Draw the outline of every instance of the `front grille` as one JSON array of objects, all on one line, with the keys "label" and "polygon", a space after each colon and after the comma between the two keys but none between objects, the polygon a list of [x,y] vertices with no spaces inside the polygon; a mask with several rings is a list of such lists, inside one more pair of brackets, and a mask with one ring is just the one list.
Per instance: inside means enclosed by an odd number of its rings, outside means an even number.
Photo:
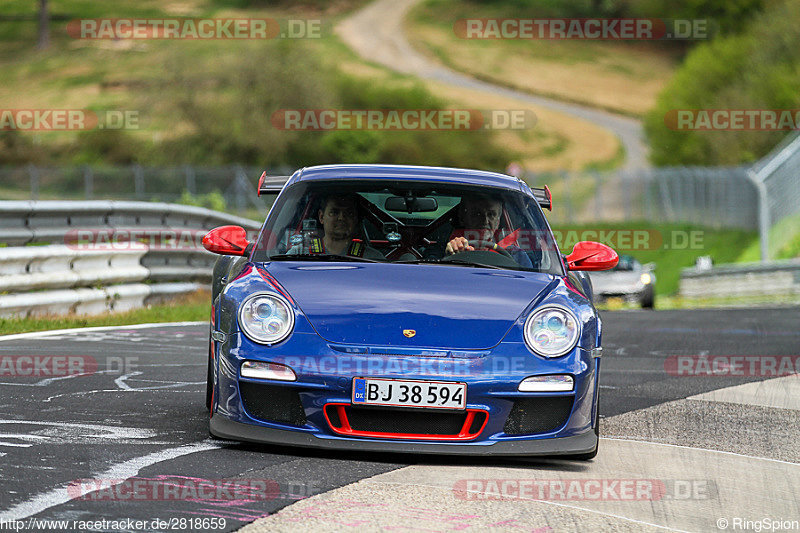
[{"label": "front grille", "polygon": [[298,392],[293,387],[280,386],[240,381],[239,387],[244,407],[248,414],[255,418],[270,422],[274,422],[297,426],[302,426],[306,424],[305,412],[302,406]]},{"label": "front grille", "polygon": [[572,396],[526,398],[515,401],[504,427],[504,432],[508,435],[523,435],[552,432],[566,423],[572,410],[573,400]]},{"label": "front grille", "polygon": [[387,433],[447,435],[458,434],[463,427],[466,416],[465,412],[449,413],[428,413],[416,411],[401,411],[377,409],[354,409],[350,408],[347,413],[348,418],[351,428],[356,431]]},{"label": "front grille", "polygon": [[395,438],[423,438],[427,437],[460,440],[468,440],[476,437],[485,425],[488,416],[485,411],[475,410],[452,412],[446,412],[417,409],[404,410],[373,408],[355,408],[348,404],[327,404],[324,409],[332,429],[338,433],[347,435]]}]

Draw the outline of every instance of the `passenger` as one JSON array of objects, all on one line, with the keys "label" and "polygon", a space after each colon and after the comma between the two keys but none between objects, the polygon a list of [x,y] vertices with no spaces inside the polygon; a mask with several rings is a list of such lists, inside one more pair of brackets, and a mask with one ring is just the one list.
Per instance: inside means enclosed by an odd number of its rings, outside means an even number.
[{"label": "passenger", "polygon": [[375,248],[368,246],[360,239],[356,238],[356,232],[359,222],[357,197],[353,195],[328,195],[323,200],[317,216],[323,230],[322,237],[316,236],[311,239],[310,250],[304,250],[302,245],[293,246],[287,253],[294,254],[308,252],[316,254],[346,255],[371,259],[384,259],[383,254]]}]

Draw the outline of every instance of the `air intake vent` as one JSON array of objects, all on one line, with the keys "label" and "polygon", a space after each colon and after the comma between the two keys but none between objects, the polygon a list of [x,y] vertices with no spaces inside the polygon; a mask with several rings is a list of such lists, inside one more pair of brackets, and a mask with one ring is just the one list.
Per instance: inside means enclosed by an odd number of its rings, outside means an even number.
[{"label": "air intake vent", "polygon": [[305,412],[296,388],[291,387],[270,385],[250,382],[240,381],[239,388],[245,409],[250,416],[269,422],[275,422],[289,425],[302,426],[306,424]]},{"label": "air intake vent", "polygon": [[437,411],[426,409],[410,409],[406,410],[371,408],[355,408],[348,404],[327,404],[324,410],[329,423],[334,432],[345,435],[379,438],[400,438],[422,440],[469,440],[477,437],[487,422],[488,412],[471,408],[466,411]]},{"label": "air intake vent", "polygon": [[515,401],[504,427],[504,432],[508,435],[525,435],[552,432],[566,424],[572,409],[573,401],[573,396],[526,398]]}]

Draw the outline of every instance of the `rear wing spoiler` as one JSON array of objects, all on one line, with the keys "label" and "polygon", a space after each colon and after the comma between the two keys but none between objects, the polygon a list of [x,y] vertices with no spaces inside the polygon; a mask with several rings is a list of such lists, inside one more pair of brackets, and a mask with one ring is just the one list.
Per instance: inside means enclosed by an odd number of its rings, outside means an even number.
[{"label": "rear wing spoiler", "polygon": [[268,176],[265,170],[259,179],[258,186],[258,196],[265,194],[278,194],[282,189],[291,176]]},{"label": "rear wing spoiler", "polygon": [[552,195],[549,188],[546,184],[543,188],[531,188],[535,198],[540,206],[544,209],[552,210]]},{"label": "rear wing spoiler", "polygon": [[[258,184],[258,196],[265,194],[278,194],[282,189],[291,176],[268,176],[265,170],[260,177]],[[539,205],[544,209],[552,210],[552,195],[549,188],[546,184],[543,188],[533,188],[531,189]]]}]

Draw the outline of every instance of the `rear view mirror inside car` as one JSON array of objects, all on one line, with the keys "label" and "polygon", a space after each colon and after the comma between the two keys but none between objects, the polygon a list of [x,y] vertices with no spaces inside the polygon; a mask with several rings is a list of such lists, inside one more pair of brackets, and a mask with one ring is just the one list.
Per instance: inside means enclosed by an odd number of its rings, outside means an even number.
[{"label": "rear view mirror inside car", "polygon": [[438,203],[435,198],[427,197],[418,197],[406,198],[398,196],[391,196],[386,199],[384,207],[386,211],[405,212],[409,213],[420,212],[431,212],[438,210]]}]

